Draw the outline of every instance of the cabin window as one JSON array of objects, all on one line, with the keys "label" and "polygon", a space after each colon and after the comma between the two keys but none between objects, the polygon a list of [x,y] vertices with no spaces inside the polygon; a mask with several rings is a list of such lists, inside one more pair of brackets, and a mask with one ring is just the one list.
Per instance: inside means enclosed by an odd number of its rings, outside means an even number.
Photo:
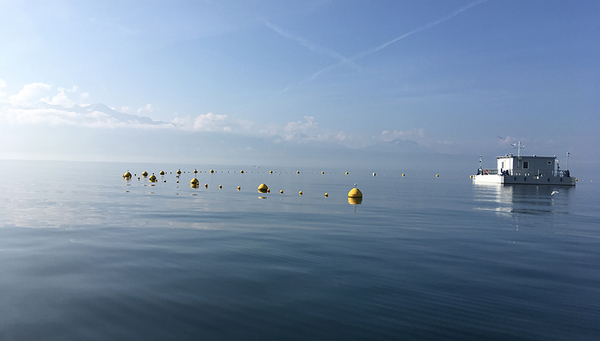
[{"label": "cabin window", "polygon": [[552,162],[551,161],[547,161],[547,162],[548,165],[552,165]]},{"label": "cabin window", "polygon": [[523,169],[528,169],[529,167],[528,168],[529,164],[528,161],[524,161],[523,164]]},{"label": "cabin window", "polygon": [[524,177],[524,181],[526,181],[526,177]]}]

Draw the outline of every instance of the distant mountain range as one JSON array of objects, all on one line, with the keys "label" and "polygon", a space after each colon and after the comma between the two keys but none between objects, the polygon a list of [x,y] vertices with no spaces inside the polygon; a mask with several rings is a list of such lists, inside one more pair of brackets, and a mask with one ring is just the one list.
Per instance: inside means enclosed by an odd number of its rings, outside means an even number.
[{"label": "distant mountain range", "polygon": [[98,103],[87,105],[75,105],[71,107],[67,107],[59,105],[55,105],[42,102],[35,106],[39,108],[45,108],[77,114],[76,116],[69,116],[69,119],[78,123],[108,122],[128,124],[161,125],[170,125],[170,122],[156,121],[148,117],[129,114],[119,112],[103,104]]}]

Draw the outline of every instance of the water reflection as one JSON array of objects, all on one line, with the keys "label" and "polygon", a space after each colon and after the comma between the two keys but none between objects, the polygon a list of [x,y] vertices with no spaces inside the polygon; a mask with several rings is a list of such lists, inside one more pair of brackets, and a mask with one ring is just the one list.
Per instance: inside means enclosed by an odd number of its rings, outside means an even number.
[{"label": "water reflection", "polygon": [[477,210],[491,210],[496,212],[500,216],[510,216],[516,214],[541,215],[565,212],[568,204],[570,192],[575,188],[566,186],[535,186],[529,185],[525,186],[517,185],[474,185],[474,193],[475,201],[480,204]]}]

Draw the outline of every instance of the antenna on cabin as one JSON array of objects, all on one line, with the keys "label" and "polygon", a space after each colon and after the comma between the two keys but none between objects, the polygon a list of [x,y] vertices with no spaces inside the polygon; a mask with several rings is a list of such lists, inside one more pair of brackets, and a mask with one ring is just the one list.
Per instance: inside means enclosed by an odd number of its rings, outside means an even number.
[{"label": "antenna on cabin", "polygon": [[481,172],[482,168],[482,157],[480,154],[479,163],[479,169]]},{"label": "antenna on cabin", "polygon": [[518,150],[518,157],[520,157],[520,150],[526,146],[522,145],[521,146],[521,141],[518,141],[518,143],[514,143],[510,145],[514,148],[517,148]]},{"label": "antenna on cabin", "polygon": [[568,152],[566,152],[566,170],[569,170],[568,164],[569,160],[570,153]]}]

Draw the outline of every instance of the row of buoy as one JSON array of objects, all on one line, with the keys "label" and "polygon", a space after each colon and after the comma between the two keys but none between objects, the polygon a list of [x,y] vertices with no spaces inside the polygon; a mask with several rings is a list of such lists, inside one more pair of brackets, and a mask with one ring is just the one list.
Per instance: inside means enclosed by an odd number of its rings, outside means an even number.
[{"label": "row of buoy", "polygon": [[[360,204],[362,200],[363,195],[361,191],[357,188],[355,183],[355,187],[348,192],[348,199],[349,203],[354,204]],[[261,183],[258,187],[258,193],[270,193],[270,189],[265,183]],[[190,182],[190,188],[199,188],[200,184],[199,180],[197,178],[193,178]],[[148,180],[151,182],[158,182],[156,177],[153,173]],[[131,173],[129,171],[122,175],[128,180],[132,177]],[[241,190],[241,186],[237,186],[237,190],[240,191]],[[323,196],[327,197],[330,195],[326,192]],[[283,189],[279,191],[281,195],[284,193]],[[299,190],[299,195],[302,196],[303,192]],[[206,183],[204,188],[208,188],[208,184]],[[222,185],[219,185],[219,189],[222,189]],[[147,172],[143,172],[142,175],[146,174],[147,176]],[[165,172],[161,171],[161,176]],[[180,170],[178,170],[178,174],[180,174]],[[179,183],[179,180],[176,182]]]},{"label": "row of buoy", "polygon": [[[124,174],[123,173],[123,178],[129,179],[133,177],[129,171]],[[144,177],[148,177],[148,172],[144,171],[144,172],[140,174]],[[213,174],[217,172],[212,169],[204,172],[207,172]],[[177,176],[178,175],[182,174],[182,172],[179,168],[176,172]],[[159,173],[162,177],[162,175],[166,175],[166,172],[161,170]],[[199,173],[198,169],[194,169],[193,173],[195,174]],[[373,172],[372,175],[373,177],[377,176],[377,173]],[[240,170],[240,174],[244,174],[245,172],[244,170]],[[434,177],[438,178],[441,176],[437,173]],[[402,173],[401,176],[404,177],[406,176],[406,173]],[[272,174],[274,173],[271,169],[268,173]],[[298,174],[302,174],[299,170],[295,173]],[[320,174],[327,174],[323,171],[321,171]],[[343,173],[347,175],[350,173],[348,172]],[[280,171],[279,175],[283,174]],[[471,174],[470,178],[474,177]],[[202,173],[201,170],[200,173]],[[220,172],[223,173],[223,171]]]},{"label": "row of buoy", "polygon": [[[362,201],[363,193],[357,188],[355,187],[349,191],[348,196],[349,199],[353,199],[354,203],[359,203]],[[265,183],[261,183],[257,189],[259,193],[270,193],[270,189]],[[199,188],[199,181],[197,178],[193,178],[190,182],[190,188]],[[303,195],[303,191],[299,191],[299,195],[301,196]],[[330,195],[326,192],[324,195],[326,198]],[[281,195],[284,193],[283,189],[279,191]],[[241,186],[238,186],[237,189],[239,191],[241,190]],[[205,184],[205,188],[208,188],[208,184]],[[222,185],[219,185],[219,189],[222,189]]]}]

